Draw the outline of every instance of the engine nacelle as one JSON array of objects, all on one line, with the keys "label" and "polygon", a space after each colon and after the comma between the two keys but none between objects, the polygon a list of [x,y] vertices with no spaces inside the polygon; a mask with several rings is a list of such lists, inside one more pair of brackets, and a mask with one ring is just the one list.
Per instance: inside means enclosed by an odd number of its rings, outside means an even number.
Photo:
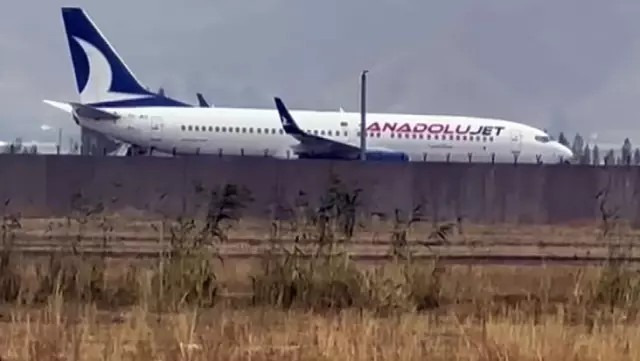
[{"label": "engine nacelle", "polygon": [[311,159],[332,160],[349,160],[343,156],[338,155],[329,153],[322,153],[318,154],[310,153],[301,153],[297,155],[298,160],[299,159]]},{"label": "engine nacelle", "polygon": [[[372,151],[367,151],[366,156],[368,161],[378,161],[409,162],[409,156],[405,153],[401,152],[383,151],[378,151],[374,150]],[[298,155],[298,159],[312,159],[335,160],[358,160],[358,155],[352,158],[347,158],[343,155],[322,153],[323,154],[302,153]]]},{"label": "engine nacelle", "polygon": [[406,153],[400,152],[394,152],[372,151],[367,151],[366,156],[367,160],[376,161],[385,161],[404,162],[409,162],[409,157]]}]

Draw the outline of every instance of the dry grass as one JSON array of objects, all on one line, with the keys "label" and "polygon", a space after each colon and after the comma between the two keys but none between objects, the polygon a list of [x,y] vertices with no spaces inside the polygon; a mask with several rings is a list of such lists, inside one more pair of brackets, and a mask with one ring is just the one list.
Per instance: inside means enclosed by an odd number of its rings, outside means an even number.
[{"label": "dry grass", "polygon": [[[2,360],[336,360],[577,360],[640,360],[640,319],[640,278],[637,270],[623,261],[612,261],[601,268],[445,266],[437,260],[427,263],[414,261],[415,247],[410,247],[412,221],[396,220],[388,233],[390,262],[379,264],[360,264],[350,259],[344,248],[354,239],[353,197],[339,190],[332,190],[329,204],[310,216],[306,211],[286,227],[275,221],[269,235],[270,244],[259,262],[230,263],[220,258],[218,247],[229,242],[231,230],[228,225],[239,219],[233,208],[223,209],[239,196],[236,187],[225,187],[223,200],[212,192],[204,219],[179,219],[160,227],[175,251],[147,261],[117,261],[98,256],[89,257],[78,251],[74,256],[51,255],[48,259],[25,258],[12,247],[16,229],[6,217],[1,231],[4,248],[0,253],[0,339]],[[420,238],[446,246],[456,239],[467,241],[465,227],[451,223],[432,225],[419,232]],[[611,255],[625,254],[610,243],[634,236],[625,226],[606,224],[585,238],[608,245]],[[313,250],[289,249],[280,256],[271,251],[280,250],[285,233],[314,243]],[[86,233],[89,222],[101,222],[105,242],[112,241],[112,223],[105,223],[105,216],[93,215],[75,221],[80,230]],[[545,240],[557,233],[572,235],[574,231],[545,228]],[[495,228],[482,228],[478,234],[495,235]]]},{"label": "dry grass", "polygon": [[324,315],[298,311],[277,311],[266,309],[234,310],[217,309],[205,312],[193,310],[151,319],[144,309],[135,309],[120,316],[118,321],[106,320],[90,306],[79,307],[71,311],[81,318],[79,322],[73,317],[61,314],[58,306],[53,300],[49,308],[38,312],[12,310],[10,320],[0,326],[0,346],[4,359],[22,360],[276,360],[482,360],[640,360],[640,329],[635,325],[606,326],[589,331],[584,326],[567,326],[560,315],[546,317],[534,325],[525,314],[516,312],[509,317],[495,316],[478,323],[458,319],[454,313],[437,318],[407,314],[385,318],[379,318],[365,312],[345,311]]},{"label": "dry grass", "polygon": [[[183,254],[159,263],[130,263],[78,256],[39,261],[21,259],[18,255],[9,255],[0,274],[0,295],[6,307],[0,308],[0,358],[7,360],[301,360],[553,360],[640,360],[640,322],[635,320],[640,304],[635,270],[624,265],[612,265],[602,268],[543,268],[418,265],[402,260],[382,265],[357,265],[339,256],[303,261],[292,256],[251,264],[212,264],[204,258]],[[241,302],[221,297],[233,282],[243,285],[251,297]]]},{"label": "dry grass", "polygon": [[[587,224],[550,226],[546,225],[507,224],[484,225],[480,224],[463,224],[464,232],[457,232],[450,237],[450,243],[478,244],[520,244],[527,245],[550,244],[571,245],[592,244],[600,232],[599,225],[595,222]],[[59,218],[37,219],[21,219],[21,228],[14,231],[15,235],[19,238],[75,237],[81,233],[84,238],[101,238],[106,234],[115,239],[150,239],[157,240],[163,236],[160,230],[163,222],[161,219],[153,220],[138,220],[121,217],[119,213],[94,219],[89,219],[82,230],[75,220]],[[241,219],[233,228],[228,230],[229,240],[268,240],[274,222],[254,219]],[[352,240],[358,242],[383,242],[389,240],[389,235],[395,226],[391,220],[367,225],[356,229]],[[427,223],[419,223],[411,226],[407,236],[410,241],[423,240],[425,235],[432,231],[434,225]],[[292,240],[299,233],[288,224],[281,224],[279,238],[283,240]],[[624,233],[618,236],[618,241],[637,242],[640,230],[626,229]],[[175,223],[175,220],[165,220],[164,224]]]}]

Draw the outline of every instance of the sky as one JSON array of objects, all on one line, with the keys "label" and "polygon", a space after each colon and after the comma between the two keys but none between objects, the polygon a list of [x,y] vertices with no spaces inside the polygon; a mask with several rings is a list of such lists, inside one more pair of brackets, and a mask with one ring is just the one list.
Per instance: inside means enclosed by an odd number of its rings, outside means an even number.
[{"label": "sky", "polygon": [[368,69],[368,111],[483,116],[512,120],[547,129],[553,134],[561,131],[608,143],[621,143],[626,136],[640,140],[640,2],[632,0],[482,0],[321,0],[187,0],[177,1],[155,0],[79,0],[75,2],[23,0],[4,4],[0,17],[0,120],[4,138],[55,140],[58,132],[40,130],[43,123],[62,129],[65,135],[78,134],[78,128],[67,115],[42,103],[42,99],[77,100],[74,80],[60,12],[60,6],[83,6],[140,81],[154,89],[163,86],[169,96],[196,104],[195,92],[201,92],[215,106],[273,107],[273,96],[281,96],[290,108],[358,111],[360,70]]}]

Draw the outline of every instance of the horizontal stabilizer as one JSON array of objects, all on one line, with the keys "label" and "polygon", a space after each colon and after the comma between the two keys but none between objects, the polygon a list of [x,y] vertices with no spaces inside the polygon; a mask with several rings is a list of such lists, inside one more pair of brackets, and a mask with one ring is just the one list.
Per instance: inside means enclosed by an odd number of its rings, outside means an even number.
[{"label": "horizontal stabilizer", "polygon": [[121,118],[118,115],[108,112],[99,109],[91,106],[73,102],[68,102],[68,103],[52,101],[48,100],[44,100],[45,103],[69,113],[72,113],[77,116],[81,118],[89,119],[98,121],[109,120],[115,120]]},{"label": "horizontal stabilizer", "polygon": [[90,119],[95,120],[115,120],[120,118],[119,116],[112,113],[101,110],[91,106],[85,105],[78,103],[70,103],[73,108],[76,115],[82,118]]},{"label": "horizontal stabilizer", "polygon": [[64,111],[68,113],[72,113],[73,109],[73,108],[70,104],[62,102],[53,101],[49,100],[43,100],[43,102],[51,106],[59,109]]}]

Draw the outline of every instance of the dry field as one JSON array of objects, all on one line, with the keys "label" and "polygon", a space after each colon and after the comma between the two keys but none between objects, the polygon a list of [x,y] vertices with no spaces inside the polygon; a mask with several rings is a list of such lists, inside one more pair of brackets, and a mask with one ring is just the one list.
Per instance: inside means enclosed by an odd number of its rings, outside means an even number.
[{"label": "dry field", "polygon": [[[572,225],[528,225],[506,224],[480,225],[463,223],[456,224],[456,232],[452,236],[450,241],[455,244],[504,245],[568,245],[582,246],[595,244],[601,232],[601,225],[596,222]],[[138,220],[117,215],[111,215],[87,220],[82,229],[77,219],[52,218],[46,219],[20,219],[20,228],[14,231],[17,237],[39,238],[74,237],[79,234],[83,237],[101,239],[107,234],[113,238],[139,240],[158,240],[163,237],[168,238],[169,223],[176,224],[174,220],[165,221],[159,220]],[[291,240],[308,229],[303,226],[297,226],[293,223],[281,222],[277,224],[278,230],[274,235],[274,222],[242,219],[233,224],[227,231],[229,240],[267,240],[275,236],[283,240]],[[351,241],[358,243],[383,243],[389,241],[396,225],[391,222],[373,222],[356,227]],[[411,225],[408,230],[407,236],[410,241],[424,240],[435,229],[433,224],[425,222]],[[622,242],[640,242],[640,231],[619,223],[616,240]]]},{"label": "dry field", "polygon": [[402,360],[640,360],[640,320],[636,320],[640,291],[635,271],[623,264],[612,264],[602,268],[463,266],[442,267],[436,263],[418,264],[403,260],[374,265],[354,264],[339,256],[304,262],[293,256],[260,262],[211,262],[206,256],[185,254],[147,264],[78,256],[36,262],[3,253],[0,272],[0,299],[6,305],[0,309],[0,357],[4,360]]},{"label": "dry field", "polygon": [[[4,360],[364,360],[563,360],[640,360],[640,277],[631,264],[616,260],[599,267],[446,266],[438,261],[422,262],[414,260],[417,250],[410,244],[415,240],[439,242],[443,248],[510,249],[515,252],[558,246],[581,248],[618,243],[631,244],[640,233],[624,225],[558,227],[454,224],[449,228],[431,224],[405,225],[382,223],[369,225],[366,232],[359,229],[349,241],[355,247],[369,247],[377,241],[394,257],[383,263],[357,263],[343,253],[344,235],[334,230],[342,224],[338,216],[321,229],[306,226],[239,221],[230,228],[219,222],[211,226],[202,221],[170,222],[135,221],[116,216],[99,216],[81,220],[6,220],[2,228],[2,242],[41,239],[57,234],[73,240],[91,239],[117,242],[119,238],[169,241],[177,246],[157,259],[139,261],[78,254],[67,256],[52,254],[46,259],[26,258],[7,245],[0,252],[0,358]],[[230,244],[233,240],[254,247],[268,239],[279,241],[260,251],[263,259],[256,261],[224,259],[210,244]],[[274,256],[270,251],[296,237],[312,243],[314,250],[291,247],[285,255]],[[605,249],[629,255],[636,251],[609,247]]]},{"label": "dry field", "polygon": [[[640,231],[619,223],[612,228],[607,236],[603,238],[603,226],[598,224],[565,226],[522,225],[475,225],[462,222],[438,224],[422,223],[408,225],[380,222],[364,227],[355,227],[353,235],[348,238],[338,232],[331,235],[332,241],[340,241],[340,248],[355,257],[366,259],[383,257],[389,253],[394,244],[405,243],[411,246],[416,256],[427,255],[487,257],[500,256],[602,258],[609,254],[611,245],[619,245],[626,248],[625,255],[629,257],[640,258]],[[62,247],[79,247],[88,252],[106,251],[127,254],[156,254],[163,248],[172,247],[174,243],[200,236],[199,229],[203,229],[203,222],[197,220],[192,224],[186,225],[177,221],[155,221],[125,218],[119,215],[99,216],[86,219],[19,219],[14,227],[3,227],[0,235],[4,245],[9,239],[14,246],[27,251],[40,252]],[[228,256],[245,257],[262,253],[271,247],[271,242],[276,242],[291,250],[296,246],[308,253],[318,245],[318,227],[284,222],[275,225],[271,222],[242,219],[217,228],[217,246],[220,253]],[[435,238],[438,228],[452,226],[445,236]]]},{"label": "dry field", "polygon": [[640,329],[635,325],[606,326],[589,331],[585,326],[567,326],[560,316],[544,317],[534,324],[526,314],[515,311],[511,315],[490,317],[481,323],[460,319],[453,313],[438,318],[409,314],[380,318],[366,312],[344,311],[324,315],[300,311],[280,311],[268,309],[228,310],[221,308],[206,312],[195,310],[158,318],[150,317],[144,309],[137,308],[119,316],[117,321],[108,320],[90,307],[80,307],[72,311],[80,316],[79,322],[61,314],[56,305],[38,312],[11,311],[12,320],[1,324],[0,345],[5,360],[251,360],[338,360],[342,361],[397,360],[475,360],[482,361],[515,360],[592,361],[640,360]]}]

